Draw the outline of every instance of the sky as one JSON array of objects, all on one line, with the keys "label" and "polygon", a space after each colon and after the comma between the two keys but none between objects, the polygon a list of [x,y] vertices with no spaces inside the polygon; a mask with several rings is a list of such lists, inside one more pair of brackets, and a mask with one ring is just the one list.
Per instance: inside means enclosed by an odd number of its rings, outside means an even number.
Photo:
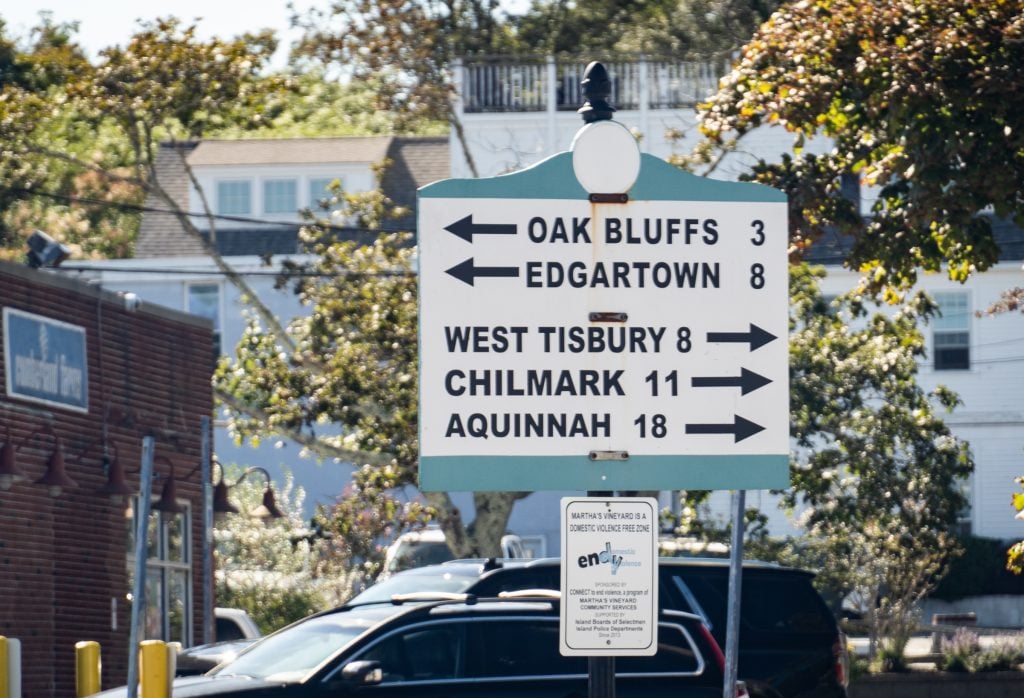
[{"label": "sky", "polygon": [[[96,0],[8,0],[0,9],[0,17],[7,24],[7,36],[25,36],[38,19],[40,11],[49,10],[56,22],[76,21],[80,23],[77,39],[92,58],[103,48],[116,44],[123,45],[136,30],[138,19],[150,20],[171,15],[189,21],[201,18],[197,23],[200,38],[215,36],[227,38],[246,32],[267,28],[274,29],[284,44],[298,34],[289,28],[289,0],[248,0],[244,3],[219,0]],[[309,0],[294,0],[294,5],[302,11],[314,5],[324,7],[328,3]],[[283,65],[286,51],[279,50],[273,64]]]}]

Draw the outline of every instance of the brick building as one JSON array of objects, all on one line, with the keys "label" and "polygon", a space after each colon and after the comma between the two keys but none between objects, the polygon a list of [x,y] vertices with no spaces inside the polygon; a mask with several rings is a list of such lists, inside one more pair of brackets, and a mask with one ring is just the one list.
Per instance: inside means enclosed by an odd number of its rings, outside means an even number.
[{"label": "brick building", "polygon": [[[203,525],[201,469],[201,417],[212,415],[213,401],[210,385],[213,337],[209,320],[157,307],[137,306],[125,297],[43,271],[0,262],[0,345],[0,450],[0,635],[21,640],[24,697],[37,698],[75,695],[74,644],[83,639],[101,644],[104,688],[126,683],[134,560],[133,494],[108,494],[111,487],[138,494],[144,436],[155,439],[145,603],[141,639],[155,638],[192,644],[203,639]],[[173,474],[175,506],[158,506]]]}]

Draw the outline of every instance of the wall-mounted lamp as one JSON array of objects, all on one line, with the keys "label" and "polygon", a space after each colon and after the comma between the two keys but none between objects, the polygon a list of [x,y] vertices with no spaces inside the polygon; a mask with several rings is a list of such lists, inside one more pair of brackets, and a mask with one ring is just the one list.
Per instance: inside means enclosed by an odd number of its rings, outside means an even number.
[{"label": "wall-mounted lamp", "polygon": [[18,466],[16,460],[16,452],[27,443],[42,433],[46,433],[52,436],[54,440],[54,448],[47,462],[47,469],[39,479],[35,480],[34,484],[46,486],[50,495],[54,497],[60,496],[64,489],[78,486],[76,482],[66,474],[62,444],[59,437],[48,426],[41,430],[37,429],[17,445],[12,442],[9,427],[6,427],[6,439],[4,445],[0,450],[0,490],[8,490],[16,483],[26,480],[27,476]]},{"label": "wall-mounted lamp", "polygon": [[6,433],[4,445],[0,450],[0,490],[9,490],[14,484],[25,480],[28,477],[17,466],[15,459],[16,448],[11,439],[9,426],[4,425]]},{"label": "wall-mounted lamp", "polygon": [[106,483],[97,490],[97,494],[105,494],[116,500],[131,496],[136,492],[126,480],[126,472],[119,458],[116,443],[111,442],[114,448],[114,453],[113,457],[105,453],[102,458],[102,465],[108,479]]},{"label": "wall-mounted lamp", "polygon": [[231,503],[228,497],[228,490],[240,484],[250,473],[259,472],[267,479],[267,486],[263,494],[262,503],[248,513],[252,518],[269,519],[283,518],[285,514],[278,508],[272,486],[272,480],[268,472],[263,467],[255,466],[246,469],[233,484],[226,484],[223,475],[223,467],[221,467],[221,479],[214,485],[213,504],[213,510],[215,514],[223,515],[229,513],[239,513],[238,507]]},{"label": "wall-mounted lamp", "polygon": [[76,482],[72,479],[66,473],[61,439],[54,434],[55,447],[48,461],[47,469],[42,477],[35,481],[35,484],[47,486],[49,494],[53,497],[58,497],[64,489],[78,486]]},{"label": "wall-mounted lamp", "polygon": [[160,499],[152,505],[152,509],[171,514],[180,514],[186,509],[178,503],[178,497],[174,472],[174,464],[168,459],[161,456],[156,456],[170,465],[170,473],[166,478],[162,487]]}]

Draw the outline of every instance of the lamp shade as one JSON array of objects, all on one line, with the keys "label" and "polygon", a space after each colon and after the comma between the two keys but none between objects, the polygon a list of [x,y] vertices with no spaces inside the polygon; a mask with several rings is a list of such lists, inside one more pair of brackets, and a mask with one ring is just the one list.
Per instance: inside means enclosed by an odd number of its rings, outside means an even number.
[{"label": "lamp shade", "polygon": [[63,489],[77,486],[76,482],[67,475],[65,468],[63,451],[60,437],[55,437],[55,445],[54,450],[50,457],[46,472],[34,483],[46,486],[51,496],[56,497],[62,493]]},{"label": "lamp shade", "polygon": [[0,490],[9,490],[13,484],[17,483],[26,479],[26,475],[17,467],[15,460],[15,448],[10,439],[10,434],[8,429],[7,439],[0,451]]},{"label": "lamp shade", "polygon": [[115,499],[129,496],[134,494],[134,490],[127,482],[124,468],[117,457],[111,458],[105,455],[102,462],[108,478],[107,482],[96,491],[100,494],[105,494]]},{"label": "lamp shade", "polygon": [[254,518],[265,519],[275,519],[285,517],[282,511],[277,507],[274,492],[269,486],[263,493],[262,504],[251,511],[250,516]]},{"label": "lamp shade", "polygon": [[175,514],[182,513],[185,508],[176,502],[178,498],[173,469],[172,467],[170,476],[167,477],[162,488],[160,499],[153,505],[153,509],[161,512]]},{"label": "lamp shade", "polygon": [[231,503],[228,497],[228,490],[229,486],[222,479],[214,485],[213,500],[213,510],[215,514],[239,513],[239,509]]}]

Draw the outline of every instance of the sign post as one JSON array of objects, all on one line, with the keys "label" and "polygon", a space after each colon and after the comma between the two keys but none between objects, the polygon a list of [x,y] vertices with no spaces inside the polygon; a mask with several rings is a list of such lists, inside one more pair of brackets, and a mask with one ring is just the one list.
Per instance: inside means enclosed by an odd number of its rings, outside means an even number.
[{"label": "sign post", "polygon": [[[694,489],[771,489],[789,485],[787,204],[783,193],[757,184],[715,181],[692,175],[640,151],[631,132],[611,119],[612,108],[605,102],[610,84],[601,64],[590,64],[585,79],[584,125],[569,152],[559,153],[526,170],[495,178],[439,181],[419,191],[420,487],[428,491],[584,490],[594,492]],[[583,530],[563,532],[563,551],[606,546],[563,560],[562,653],[587,652],[602,697],[614,696],[613,655],[637,649],[625,640],[641,636],[620,632],[604,650],[590,646],[587,631],[598,632],[571,596],[573,587],[594,603],[597,589],[569,577],[566,569],[593,554],[615,560],[617,549],[647,549],[646,545],[589,540]],[[617,499],[563,501],[563,526],[576,509],[594,506],[617,512]],[[620,506],[641,505],[628,498]]]}]

